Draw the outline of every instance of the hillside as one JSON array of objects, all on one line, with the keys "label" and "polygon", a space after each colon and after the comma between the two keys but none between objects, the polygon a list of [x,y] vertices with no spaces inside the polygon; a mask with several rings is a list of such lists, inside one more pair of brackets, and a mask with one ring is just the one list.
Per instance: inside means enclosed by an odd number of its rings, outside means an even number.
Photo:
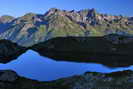
[{"label": "hillside", "polygon": [[60,37],[54,38],[50,40],[37,44],[30,48],[38,52],[42,55],[45,56],[58,60],[74,61],[79,62],[93,62],[107,65],[108,66],[116,67],[133,65],[133,59],[132,61],[133,53],[133,37],[126,36],[114,34],[111,34],[106,36],[100,37]]},{"label": "hillside", "polygon": [[44,14],[27,13],[27,14],[21,17],[16,18],[9,16],[4,16],[0,17],[0,39],[5,39],[10,40],[19,44],[19,45],[26,46],[31,46],[40,42],[43,42],[49,39],[57,37],[62,37],[74,36],[79,37],[97,36],[101,36],[106,35],[112,33],[124,34],[131,35],[133,34],[133,17],[115,16],[104,14],[98,12],[94,9],[86,9],[78,11],[73,11],[75,10],[70,11],[62,10],[54,8],[52,8]]},{"label": "hillside", "polygon": [[0,40],[0,63],[7,63],[13,60],[14,60],[19,56],[26,51],[26,48],[20,46],[15,43],[9,42],[11,41],[4,40]]},{"label": "hillside", "polygon": [[100,37],[57,37],[34,45],[26,48],[18,45],[9,41],[5,40],[0,40],[0,62],[2,63],[6,63],[17,58],[20,55],[29,49],[36,51],[41,55],[47,57],[49,57],[53,59],[63,61],[63,60],[67,61],[84,62],[91,62],[103,64],[108,66],[115,67],[126,66],[133,65],[133,59],[132,61],[133,55],[133,37],[131,36],[121,35],[115,34],[112,34],[108,35]]}]

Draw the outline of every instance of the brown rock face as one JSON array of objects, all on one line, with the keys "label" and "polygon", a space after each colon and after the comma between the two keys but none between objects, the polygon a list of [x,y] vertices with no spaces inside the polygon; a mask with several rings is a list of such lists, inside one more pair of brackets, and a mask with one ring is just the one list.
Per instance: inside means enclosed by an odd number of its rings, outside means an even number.
[{"label": "brown rock face", "polygon": [[14,18],[14,17],[6,15],[2,16],[0,18],[0,23],[7,23],[11,22]]}]

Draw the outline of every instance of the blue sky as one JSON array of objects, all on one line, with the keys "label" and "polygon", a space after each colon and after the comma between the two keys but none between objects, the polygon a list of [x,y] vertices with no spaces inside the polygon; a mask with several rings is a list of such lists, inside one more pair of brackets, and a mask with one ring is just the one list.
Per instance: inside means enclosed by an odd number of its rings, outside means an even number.
[{"label": "blue sky", "polygon": [[26,13],[30,12],[39,13],[43,14],[44,13],[49,9],[55,7],[60,9],[71,10],[73,9],[78,10],[88,8],[96,8],[97,11],[102,13],[106,13],[114,15],[119,15],[121,14],[127,16],[133,16],[133,0],[1,0],[0,5],[0,16],[3,15],[10,15],[15,16],[15,17],[24,15]]}]

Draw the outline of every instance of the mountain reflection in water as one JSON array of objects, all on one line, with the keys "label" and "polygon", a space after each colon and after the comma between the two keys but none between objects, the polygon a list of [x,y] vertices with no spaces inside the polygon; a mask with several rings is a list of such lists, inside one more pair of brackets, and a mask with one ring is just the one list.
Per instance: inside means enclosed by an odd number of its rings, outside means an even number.
[{"label": "mountain reflection in water", "polygon": [[127,67],[115,68],[111,68],[101,65],[103,64],[87,63],[80,63],[72,62],[60,61],[56,61],[49,58],[40,56],[37,52],[30,50],[27,51],[27,52],[21,55],[18,59],[7,64],[0,64],[0,69],[2,70],[7,69],[11,69],[17,72],[20,76],[24,76],[24,77],[36,80],[43,81],[48,81],[55,80],[61,78],[69,77],[70,76],[82,74],[86,72],[95,72],[108,73],[117,71],[128,70],[128,69],[132,70],[133,68],[133,66]]}]

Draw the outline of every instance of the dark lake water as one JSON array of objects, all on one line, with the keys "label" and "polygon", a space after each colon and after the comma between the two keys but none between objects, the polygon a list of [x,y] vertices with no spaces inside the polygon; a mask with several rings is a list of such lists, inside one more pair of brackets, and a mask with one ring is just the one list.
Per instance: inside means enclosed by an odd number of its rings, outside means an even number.
[{"label": "dark lake water", "polygon": [[61,78],[70,77],[68,76],[78,75],[82,74],[86,72],[97,72],[108,73],[117,71],[128,70],[128,69],[132,70],[133,68],[133,66],[132,66],[125,68],[111,68],[104,66],[100,64],[90,63],[80,63],[72,62],[60,61],[56,61],[49,58],[40,56],[37,52],[30,50],[28,51],[19,57],[18,58],[18,59],[11,62],[7,64],[0,64],[0,70],[6,69],[10,69],[16,71],[20,76],[24,76],[24,77],[41,81],[48,81],[55,80]]}]

